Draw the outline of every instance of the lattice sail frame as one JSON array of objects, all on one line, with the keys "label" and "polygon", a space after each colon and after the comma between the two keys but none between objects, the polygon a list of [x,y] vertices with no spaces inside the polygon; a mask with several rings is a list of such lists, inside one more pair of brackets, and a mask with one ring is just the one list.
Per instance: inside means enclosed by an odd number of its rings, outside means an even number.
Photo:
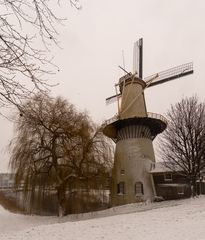
[{"label": "lattice sail frame", "polygon": [[[147,86],[148,87],[154,86],[169,81],[185,76],[193,73],[194,72],[193,68],[193,64],[192,62],[188,62],[190,63],[183,64],[176,67],[171,68],[167,70],[157,73],[158,76],[156,77],[154,81]],[[144,80],[146,83],[150,80],[147,79],[150,79],[156,75],[156,74],[155,74],[145,78]]]}]

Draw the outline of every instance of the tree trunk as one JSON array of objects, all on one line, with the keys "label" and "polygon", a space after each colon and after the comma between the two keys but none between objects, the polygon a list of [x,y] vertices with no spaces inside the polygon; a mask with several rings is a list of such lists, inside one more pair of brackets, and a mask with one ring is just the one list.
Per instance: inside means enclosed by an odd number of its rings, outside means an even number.
[{"label": "tree trunk", "polygon": [[57,190],[58,206],[58,216],[61,217],[62,217],[66,215],[66,187],[63,185],[62,185],[58,187]]},{"label": "tree trunk", "polygon": [[196,197],[197,193],[196,184],[196,179],[193,178],[191,181],[191,194],[193,198]]}]

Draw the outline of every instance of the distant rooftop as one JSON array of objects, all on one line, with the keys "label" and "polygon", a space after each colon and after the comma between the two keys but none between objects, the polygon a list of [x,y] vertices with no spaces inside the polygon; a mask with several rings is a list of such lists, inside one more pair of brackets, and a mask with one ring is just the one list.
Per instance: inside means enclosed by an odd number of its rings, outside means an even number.
[{"label": "distant rooftop", "polygon": [[[170,169],[165,162],[155,162],[155,163],[150,172],[151,173],[158,173],[169,172],[173,172],[174,170]],[[176,169],[175,171],[181,171],[180,170],[178,166],[175,166],[175,170]]]}]

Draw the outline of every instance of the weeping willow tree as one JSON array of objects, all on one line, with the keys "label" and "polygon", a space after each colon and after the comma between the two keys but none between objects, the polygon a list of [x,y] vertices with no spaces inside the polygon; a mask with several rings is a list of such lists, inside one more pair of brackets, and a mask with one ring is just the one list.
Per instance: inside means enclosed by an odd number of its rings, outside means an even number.
[{"label": "weeping willow tree", "polygon": [[10,166],[15,175],[15,186],[23,188],[24,198],[29,203],[31,210],[36,201],[40,204],[43,197],[48,191],[54,191],[58,200],[58,215],[63,216],[66,212],[66,193],[76,188],[76,183],[89,182],[95,181],[100,176],[105,176],[111,165],[111,159],[112,149],[110,144],[104,137],[100,130],[90,119],[88,115],[77,111],[72,104],[61,98],[52,98],[47,95],[39,94],[24,105],[22,114],[18,118],[15,129],[16,135],[10,144],[11,152]]}]

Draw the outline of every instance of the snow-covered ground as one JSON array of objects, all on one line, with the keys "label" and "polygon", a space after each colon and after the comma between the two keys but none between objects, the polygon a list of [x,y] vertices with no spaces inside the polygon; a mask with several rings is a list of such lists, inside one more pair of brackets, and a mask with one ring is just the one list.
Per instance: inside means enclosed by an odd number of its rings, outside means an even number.
[{"label": "snow-covered ground", "polygon": [[0,208],[0,240],[10,239],[11,240],[74,240],[96,240],[100,239],[111,240],[121,239],[154,240],[160,240],[164,239],[171,240],[205,240],[205,196],[199,198],[150,204],[132,204],[114,208],[99,212],[84,214],[73,215],[62,218],[52,217],[26,216],[10,213],[1,207]]}]

